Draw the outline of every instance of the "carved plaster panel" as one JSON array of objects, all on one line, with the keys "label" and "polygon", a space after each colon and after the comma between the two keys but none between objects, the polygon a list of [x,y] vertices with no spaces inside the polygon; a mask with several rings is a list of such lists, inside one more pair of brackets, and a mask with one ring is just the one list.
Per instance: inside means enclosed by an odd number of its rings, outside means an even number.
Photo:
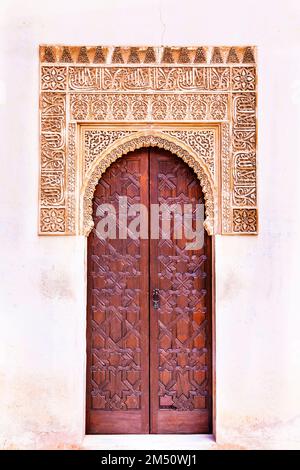
[{"label": "carved plaster panel", "polygon": [[92,164],[88,172],[83,178],[83,182],[81,198],[81,209],[80,232],[87,236],[93,227],[92,210],[92,201],[94,192],[97,184],[101,176],[112,163],[123,155],[142,147],[159,147],[170,151],[185,161],[188,165],[192,167],[198,177],[204,194],[205,202],[205,220],[204,225],[208,233],[212,235],[216,232],[217,216],[217,194],[213,179],[209,169],[202,159],[196,153],[191,147],[187,147],[178,139],[165,133],[151,130],[152,131],[137,131],[132,135],[116,141],[115,145],[111,146],[99,155]]},{"label": "carved plaster panel", "polygon": [[130,151],[143,146],[158,146],[170,150],[189,164],[198,175],[206,200],[206,228],[210,234],[257,234],[256,139],[256,86],[255,47],[95,47],[40,46],[40,111],[41,117],[40,134],[40,211],[39,234],[44,235],[63,235],[88,234],[92,226],[91,208],[94,189],[101,175],[113,161]]}]

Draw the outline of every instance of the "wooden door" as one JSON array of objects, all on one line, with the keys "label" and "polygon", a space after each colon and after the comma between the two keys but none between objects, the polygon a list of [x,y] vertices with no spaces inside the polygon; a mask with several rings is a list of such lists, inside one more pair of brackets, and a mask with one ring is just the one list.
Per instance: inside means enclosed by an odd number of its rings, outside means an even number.
[{"label": "wooden door", "polygon": [[128,204],[143,203],[148,206],[148,160],[144,150],[126,156],[116,162],[105,172],[95,190],[93,206],[95,226],[88,239],[88,307],[87,330],[87,433],[149,433],[149,304],[148,300],[149,278],[148,264],[149,256],[149,240],[117,239],[100,240],[96,233],[96,227],[101,215],[97,216],[97,208],[102,204],[112,204],[119,216],[119,196],[128,196]]},{"label": "wooden door", "polygon": [[[151,389],[150,412],[152,433],[201,433],[210,432],[211,384],[210,370],[211,334],[210,329],[211,315],[210,300],[211,271],[210,238],[206,235],[204,247],[200,250],[185,250],[188,241],[184,236],[180,239],[175,239],[172,233],[170,239],[152,239],[150,243],[150,291],[158,287],[161,307],[156,311],[150,302],[151,360]],[[151,204],[192,204],[204,202],[199,182],[193,171],[180,158],[156,149],[151,151],[150,166],[150,186]]]},{"label": "wooden door", "polygon": [[[211,238],[205,233],[204,247],[199,250],[185,250],[187,239],[175,239],[172,231],[169,239],[162,238],[161,228],[158,240],[150,237],[151,204],[205,203],[198,179],[192,170],[179,158],[164,150],[152,148],[138,150],[127,155],[112,164],[99,181],[94,195],[93,212],[95,226],[88,239],[87,376],[87,434],[138,433],[211,433]],[[116,239],[99,240],[96,233],[96,226],[102,215],[97,215],[97,209],[101,203],[115,206],[117,221],[119,214],[119,196],[127,196],[128,206],[137,203],[142,203],[149,208],[149,237],[145,239],[119,238],[119,226]],[[154,309],[153,290],[158,289],[158,304]]]}]

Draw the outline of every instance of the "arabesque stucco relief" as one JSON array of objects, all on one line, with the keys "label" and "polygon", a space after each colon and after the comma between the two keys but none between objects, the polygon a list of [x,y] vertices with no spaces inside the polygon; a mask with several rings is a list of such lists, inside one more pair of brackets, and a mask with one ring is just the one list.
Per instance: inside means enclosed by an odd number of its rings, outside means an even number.
[{"label": "arabesque stucco relief", "polygon": [[39,235],[87,235],[92,227],[91,209],[94,189],[101,175],[112,162],[127,152],[145,146],[158,146],[169,150],[185,160],[195,171],[202,186],[206,204],[206,216],[205,227],[210,234],[257,234],[256,141],[256,90],[255,47],[92,47],[40,46],[40,110],[41,116],[40,208]]}]

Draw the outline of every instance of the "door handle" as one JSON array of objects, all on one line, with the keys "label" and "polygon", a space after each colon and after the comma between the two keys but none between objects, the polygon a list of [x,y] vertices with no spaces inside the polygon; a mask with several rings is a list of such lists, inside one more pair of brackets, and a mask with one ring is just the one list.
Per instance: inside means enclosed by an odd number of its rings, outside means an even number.
[{"label": "door handle", "polygon": [[152,294],[153,308],[155,309],[159,309],[160,305],[159,298],[159,289],[155,288],[155,290],[154,288]]}]

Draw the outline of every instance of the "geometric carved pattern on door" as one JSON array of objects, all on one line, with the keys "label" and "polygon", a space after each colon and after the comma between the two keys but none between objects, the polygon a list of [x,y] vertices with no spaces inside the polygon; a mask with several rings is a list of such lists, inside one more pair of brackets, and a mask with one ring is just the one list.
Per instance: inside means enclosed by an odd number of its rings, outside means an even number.
[{"label": "geometric carved pattern on door", "polygon": [[[140,356],[141,352],[140,341],[140,309],[138,300],[140,288],[127,288],[129,282],[138,285],[141,274],[140,267],[140,240],[127,239],[126,253],[118,252],[111,241],[105,240],[99,240],[96,236],[93,240],[94,244],[103,245],[99,250],[101,255],[92,254],[93,271],[91,273],[93,284],[98,287],[92,293],[94,301],[93,305],[94,315],[92,322],[92,336],[96,346],[92,349],[93,358],[92,371],[93,375],[92,384],[93,408],[102,409],[140,409],[140,392],[141,373]],[[135,172],[130,172],[130,160],[124,166],[123,162],[115,164],[99,182],[94,202],[96,208],[104,202],[111,204],[117,209],[118,188],[113,188],[114,181],[121,179],[124,186],[131,185],[131,191],[137,194],[132,198],[127,194],[129,205],[140,202],[139,191],[139,186],[136,182],[137,178]],[[116,297],[118,301],[112,302]]]},{"label": "geometric carved pattern on door", "polygon": [[[197,290],[192,288],[198,276],[206,276],[205,272],[200,270],[200,266],[206,259],[205,255],[195,257],[192,261],[183,255],[172,256],[172,261],[167,267],[168,273],[172,270],[172,276],[168,275],[167,279],[177,290],[168,289],[161,291],[162,305],[159,323],[160,383],[160,408],[168,408],[181,410],[202,408],[208,393],[208,382],[206,376],[207,366],[203,360],[207,350],[207,345],[202,345],[206,336],[201,333],[206,326],[205,311],[204,307],[199,308],[202,299],[207,293],[203,289],[199,297]],[[178,387],[178,382],[185,377],[190,386],[185,394],[184,386]],[[177,296],[183,296],[185,300],[184,306],[175,308]],[[177,271],[179,262],[185,270],[182,274]],[[190,321],[197,306],[199,311],[197,316]],[[158,273],[162,281],[166,279],[163,272]],[[158,261],[163,265],[165,257],[161,256]],[[168,347],[172,342],[174,337],[174,347]]]}]

